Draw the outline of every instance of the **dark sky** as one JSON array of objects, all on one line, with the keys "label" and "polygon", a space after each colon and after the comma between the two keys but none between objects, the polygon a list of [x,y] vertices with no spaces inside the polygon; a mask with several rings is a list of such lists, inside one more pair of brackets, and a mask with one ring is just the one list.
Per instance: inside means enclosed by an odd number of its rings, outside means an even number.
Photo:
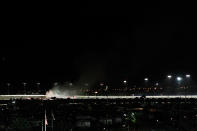
[{"label": "dark sky", "polygon": [[129,3],[120,2],[113,2],[103,3],[99,2],[75,3],[49,3],[28,5],[25,9],[5,9],[4,13],[3,36],[2,34],[0,53],[1,80],[65,80],[88,81],[98,81],[103,80],[112,81],[124,79],[137,80],[147,76],[155,79],[159,79],[170,73],[191,73],[194,77],[196,74],[196,47],[195,49],[196,39],[194,33],[195,15],[193,12],[192,3],[166,3],[159,1],[156,3],[145,2]]}]

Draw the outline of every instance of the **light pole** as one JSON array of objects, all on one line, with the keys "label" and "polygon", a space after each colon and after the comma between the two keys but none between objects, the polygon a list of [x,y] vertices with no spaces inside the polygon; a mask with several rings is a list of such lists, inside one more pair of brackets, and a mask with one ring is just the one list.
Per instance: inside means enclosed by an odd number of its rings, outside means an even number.
[{"label": "light pole", "polygon": [[172,75],[167,75],[167,79],[166,83],[167,81],[166,85],[167,83],[167,88],[165,89],[167,94],[168,95],[169,95],[173,92],[174,88],[173,89],[174,85],[172,82]]},{"label": "light pole", "polygon": [[178,85],[180,85],[182,80],[183,80],[183,78],[178,76],[176,79],[178,83]]},{"label": "light pole", "polygon": [[190,74],[186,74],[185,76],[186,78],[185,82],[186,80],[185,84],[186,82],[184,89],[185,87],[185,96],[186,94],[186,88],[187,90],[190,86],[190,81],[189,83],[191,75]]},{"label": "light pole", "polygon": [[[148,78],[144,78],[145,86],[146,87],[142,89],[142,91],[143,95],[141,96],[147,95],[146,92],[147,94],[146,90],[148,87],[148,83],[149,79]],[[145,90],[144,91],[144,89],[145,89]]]},{"label": "light pole", "polygon": [[123,90],[123,94],[126,96],[128,92],[127,91],[128,89],[127,84],[127,80],[124,80],[123,83],[123,87],[124,85]]},{"label": "light pole", "polygon": [[93,92],[95,93],[95,98],[97,98],[97,95],[98,91]]},{"label": "light pole", "polygon": [[37,84],[37,91],[39,94],[40,87],[40,83],[39,82],[35,84]]},{"label": "light pole", "polygon": [[[178,85],[178,89],[176,90],[181,91],[179,90],[183,79],[183,78],[179,76],[177,77],[176,78]],[[180,92],[179,91],[179,93],[180,93]],[[181,92],[181,94],[182,94],[182,93]]]},{"label": "light pole", "polygon": [[146,87],[149,80],[148,78],[144,78],[145,85]]},{"label": "light pole", "polygon": [[145,85],[146,87],[149,80],[148,78],[144,78]]},{"label": "light pole", "polygon": [[28,83],[23,82],[24,90],[24,94],[26,94],[26,84]]},{"label": "light pole", "polygon": [[8,83],[7,82],[8,91],[8,95],[10,95],[10,85],[12,84]]},{"label": "light pole", "polygon": [[108,85],[106,85],[105,90],[105,94],[107,97],[108,99]]}]

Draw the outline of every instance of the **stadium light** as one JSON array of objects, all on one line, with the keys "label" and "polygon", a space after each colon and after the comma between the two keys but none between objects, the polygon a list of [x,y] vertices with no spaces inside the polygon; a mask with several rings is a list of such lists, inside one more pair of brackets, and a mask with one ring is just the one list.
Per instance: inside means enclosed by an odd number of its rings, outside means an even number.
[{"label": "stadium light", "polygon": [[125,85],[127,82],[126,80],[123,81]]},{"label": "stadium light", "polygon": [[160,84],[158,82],[154,85],[158,86]]},{"label": "stadium light", "polygon": [[186,76],[186,78],[190,78],[191,77],[188,73]]},{"label": "stadium light", "polygon": [[170,79],[173,77],[170,75],[168,75],[167,78]]},{"label": "stadium light", "polygon": [[8,83],[7,83],[8,95],[10,94],[10,85],[12,84]]},{"label": "stadium light", "polygon": [[182,77],[177,77],[177,81],[181,81],[182,79]]},{"label": "stadium light", "polygon": [[22,83],[24,87],[24,94],[26,94],[26,87],[27,83],[24,82]]},{"label": "stadium light", "polygon": [[146,81],[148,81],[148,78],[143,79]]}]

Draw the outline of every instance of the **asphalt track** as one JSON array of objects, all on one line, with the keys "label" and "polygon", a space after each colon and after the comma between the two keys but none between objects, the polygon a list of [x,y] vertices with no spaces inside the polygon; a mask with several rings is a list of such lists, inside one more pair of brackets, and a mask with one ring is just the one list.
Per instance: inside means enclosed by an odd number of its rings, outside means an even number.
[{"label": "asphalt track", "polygon": [[[68,98],[73,99],[133,99],[142,97],[140,96],[65,96],[63,97],[57,97],[55,98],[66,99]],[[17,99],[28,99],[26,100],[33,98],[31,99],[36,99],[45,100],[52,99],[50,98],[49,98],[45,95],[0,95],[0,100],[4,100]],[[168,95],[170,96],[164,95],[166,96],[146,96],[146,98],[153,99],[166,98],[170,99],[179,98],[187,98],[185,99],[193,98],[197,98],[197,95]]]}]

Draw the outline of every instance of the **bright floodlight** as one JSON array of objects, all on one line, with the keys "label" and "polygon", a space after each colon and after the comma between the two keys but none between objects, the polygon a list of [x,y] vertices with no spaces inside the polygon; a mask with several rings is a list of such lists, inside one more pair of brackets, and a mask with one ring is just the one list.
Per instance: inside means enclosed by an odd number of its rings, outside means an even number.
[{"label": "bright floodlight", "polygon": [[173,77],[170,75],[166,76],[170,79]]},{"label": "bright floodlight", "polygon": [[123,81],[126,85],[127,81],[126,80]]},{"label": "bright floodlight", "polygon": [[148,81],[148,78],[143,79],[146,81]]},{"label": "bright floodlight", "polygon": [[181,81],[183,79],[181,77],[177,77],[177,81]]},{"label": "bright floodlight", "polygon": [[190,78],[190,75],[188,74],[187,73],[186,78]]}]

